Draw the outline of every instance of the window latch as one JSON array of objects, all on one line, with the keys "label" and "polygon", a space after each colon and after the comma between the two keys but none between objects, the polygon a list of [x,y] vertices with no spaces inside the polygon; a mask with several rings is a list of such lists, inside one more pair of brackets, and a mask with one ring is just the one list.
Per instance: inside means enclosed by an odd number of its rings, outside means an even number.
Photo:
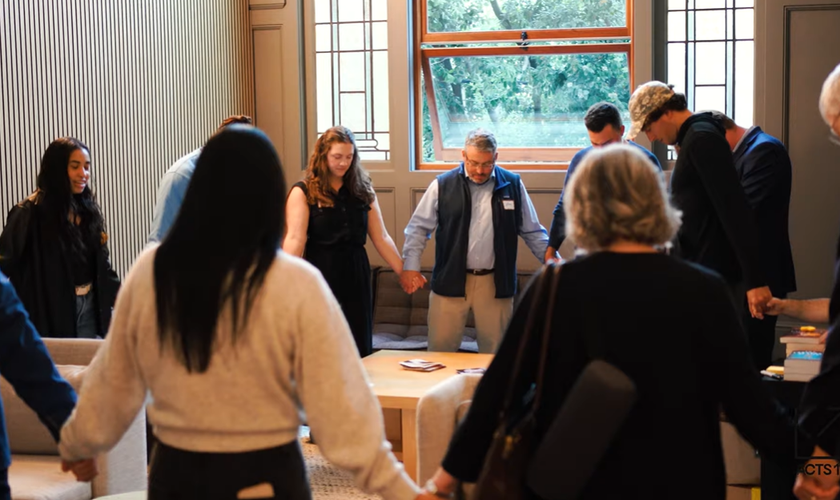
[{"label": "window latch", "polygon": [[523,50],[527,50],[528,48],[529,42],[527,41],[528,37],[527,33],[526,31],[522,31],[520,35],[520,42],[517,42],[517,45]]}]

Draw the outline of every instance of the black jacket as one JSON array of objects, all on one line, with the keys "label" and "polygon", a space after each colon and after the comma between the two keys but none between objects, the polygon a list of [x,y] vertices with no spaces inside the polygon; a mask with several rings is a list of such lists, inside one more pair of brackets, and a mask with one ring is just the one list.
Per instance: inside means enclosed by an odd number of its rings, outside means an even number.
[{"label": "black jacket", "polygon": [[767,285],[763,268],[758,232],[750,209],[736,173],[730,148],[721,126],[707,113],[699,113],[690,117],[679,130],[677,141],[680,151],[671,179],[671,191],[674,204],[683,212],[682,225],[677,236],[677,254],[686,260],[700,264],[720,273],[730,287],[744,283],[747,290]]},{"label": "black jacket", "polygon": [[799,423],[804,435],[810,437],[824,450],[836,458],[840,453],[840,389],[840,336],[837,332],[840,327],[840,241],[839,239],[836,254],[834,283],[830,301],[829,318],[831,325],[831,332],[828,336],[819,375],[812,379],[807,385],[799,409]]},{"label": "black jacket", "polygon": [[789,236],[789,213],[792,172],[790,158],[783,143],[756,127],[744,137],[733,154],[736,171],[748,202],[753,211],[758,229],[765,274],[773,295],[778,297],[796,290],[794,266]]},{"label": "black jacket", "polygon": [[[75,288],[66,253],[45,231],[40,206],[29,197],[12,208],[7,218],[7,223],[0,237],[0,270],[9,277],[41,337],[76,337],[76,317]],[[110,323],[112,311],[120,284],[119,278],[111,266],[104,235],[102,243],[95,253],[95,273],[93,291],[98,315],[98,335],[104,338]]]}]

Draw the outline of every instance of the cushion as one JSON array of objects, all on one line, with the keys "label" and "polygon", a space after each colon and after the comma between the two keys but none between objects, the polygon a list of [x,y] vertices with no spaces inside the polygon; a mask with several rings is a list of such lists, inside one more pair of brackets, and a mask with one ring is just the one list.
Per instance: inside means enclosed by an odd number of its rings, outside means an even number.
[{"label": "cushion", "polygon": [[65,473],[61,471],[59,457],[30,456],[26,455],[13,455],[12,462],[9,472],[9,482],[14,500],[89,500],[92,496],[90,483],[77,482],[73,473]]},{"label": "cushion", "polygon": [[[428,334],[427,321],[430,289],[428,284],[423,288],[410,295],[405,293],[401,288],[397,274],[389,268],[378,268],[374,273],[374,289],[373,348],[377,350],[385,349],[404,350],[424,350],[428,348]],[[460,351],[471,352],[478,352],[474,317],[471,311],[468,316]],[[531,278],[531,273],[519,273],[517,277],[518,281],[518,291],[522,290]],[[430,282],[431,272],[426,270],[421,272]]]},{"label": "cushion", "polygon": [[[32,410],[17,396],[12,387],[4,378],[0,378],[0,394],[2,398],[10,447],[13,454],[52,455],[58,455],[57,446],[51,435]],[[82,374],[87,366],[69,365],[58,365],[57,368],[60,375],[70,382],[78,393],[81,384]]]}]

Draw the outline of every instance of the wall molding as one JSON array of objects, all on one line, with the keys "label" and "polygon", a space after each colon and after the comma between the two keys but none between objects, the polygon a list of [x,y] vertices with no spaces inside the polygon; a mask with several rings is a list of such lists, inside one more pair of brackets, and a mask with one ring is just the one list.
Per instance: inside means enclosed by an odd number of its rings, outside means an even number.
[{"label": "wall molding", "polygon": [[155,0],[144,2],[66,2],[60,6],[40,0],[18,0],[3,3],[0,19],[0,222],[4,225],[9,208],[35,190],[35,180],[43,152],[51,141],[62,136],[75,136],[91,147],[92,184],[105,216],[113,265],[123,278],[146,242],[160,178],[177,159],[202,145],[228,114],[254,114],[254,93],[248,3],[235,0],[216,2],[211,10],[199,2],[175,2]]},{"label": "wall molding", "polygon": [[790,44],[792,39],[791,34],[791,23],[793,14],[800,12],[829,11],[840,11],[840,5],[822,4],[824,5],[788,5],[784,6],[784,10],[783,45],[784,49],[783,56],[784,77],[782,81],[782,95],[784,99],[782,109],[782,135],[781,140],[785,145],[789,145],[789,119],[791,76],[791,49]]}]

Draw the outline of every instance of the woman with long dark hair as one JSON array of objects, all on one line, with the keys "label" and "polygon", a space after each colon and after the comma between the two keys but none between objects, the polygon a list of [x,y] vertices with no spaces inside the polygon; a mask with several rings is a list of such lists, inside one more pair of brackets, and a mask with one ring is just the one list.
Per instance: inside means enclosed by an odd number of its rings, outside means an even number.
[{"label": "woman with long dark hair", "polygon": [[104,337],[107,333],[120,280],[110,265],[104,219],[89,183],[91,170],[90,149],[79,140],[71,137],[63,137],[52,142],[43,155],[35,192],[12,208],[7,218],[7,223],[0,237],[0,269],[10,278],[39,333],[44,337],[72,337],[91,338]]},{"label": "woman with long dark hair", "polygon": [[385,226],[369,175],[363,169],[354,136],[347,127],[337,126],[326,130],[317,140],[302,182],[294,184],[288,196],[287,231],[283,244],[284,251],[293,255],[302,256],[320,270],[341,306],[353,333],[359,353],[363,357],[372,353],[372,316],[373,312],[370,263],[364,246],[369,236],[377,251],[398,275],[402,274],[403,260]]},{"label": "woman with long dark hair", "polygon": [[268,498],[310,499],[303,458],[297,439],[303,409],[327,459],[355,474],[361,487],[389,499],[415,499],[420,492],[398,464],[385,439],[380,408],[367,383],[359,357],[346,355],[354,343],[340,308],[319,273],[309,263],[278,250],[284,226],[286,188],[278,156],[265,134],[250,126],[233,124],[214,135],[204,146],[175,223],[161,243],[146,250],[135,263],[119,296],[111,333],[89,369],[77,408],[62,431],[60,452],[68,467],[76,460],[92,457],[114,446],[143,406],[147,390],[153,395],[147,413],[159,443],[150,468],[149,500],[175,498],[232,499],[249,486],[263,485]]}]

